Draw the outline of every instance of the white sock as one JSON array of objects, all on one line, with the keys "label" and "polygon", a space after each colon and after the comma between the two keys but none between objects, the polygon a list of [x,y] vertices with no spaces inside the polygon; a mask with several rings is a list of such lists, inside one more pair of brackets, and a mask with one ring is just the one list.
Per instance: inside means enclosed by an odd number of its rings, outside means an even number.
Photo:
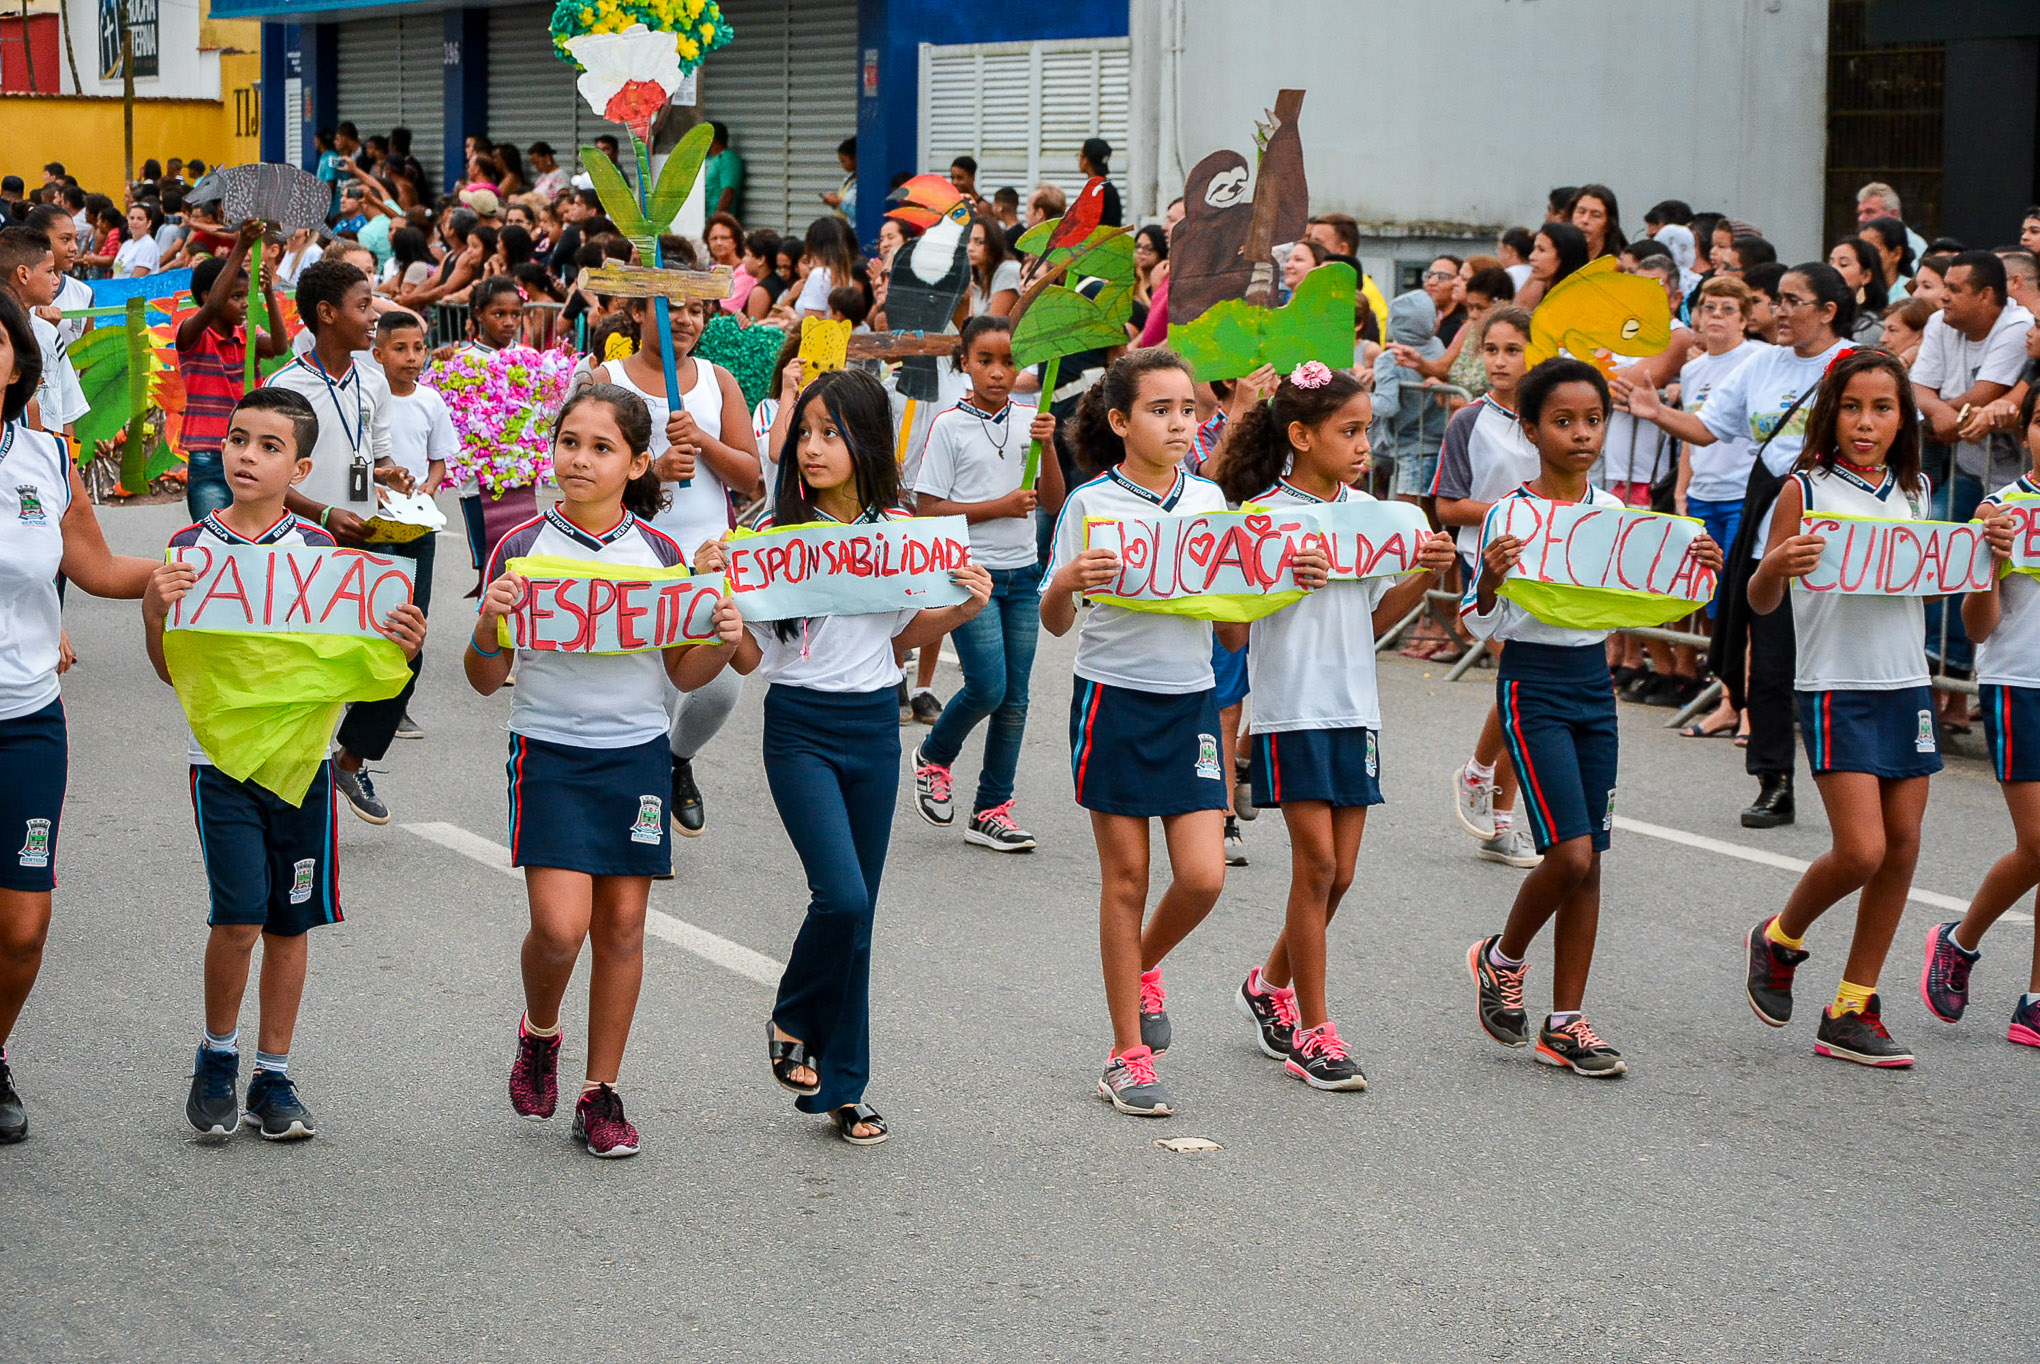
[{"label": "white sock", "polygon": [[1555,1030],[1583,1017],[1581,1011],[1555,1011],[1550,1015],[1549,1024]]},{"label": "white sock", "polygon": [[521,1028],[525,1035],[543,1039],[557,1038],[562,1032],[562,1024],[558,1021],[548,1029],[542,1029],[531,1023],[527,1015],[521,1022]]},{"label": "white sock", "polygon": [[935,694],[933,687],[915,687],[912,692],[912,695],[917,697],[923,695],[934,696]]},{"label": "white sock", "polygon": [[278,1054],[267,1053],[258,1049],[255,1066],[258,1071],[268,1071],[280,1075],[287,1075],[288,1061],[288,1053]]},{"label": "white sock", "polygon": [[2024,993],[2021,998],[2021,1003],[2026,1006],[2031,1007],[2036,1005],[2040,1005],[2040,993]]},{"label": "white sock", "polygon": [[1462,778],[1469,783],[1492,784],[1495,769],[1492,765],[1482,766],[1477,759],[1470,759],[1463,770]]},{"label": "white sock", "polygon": [[215,1035],[208,1029],[202,1030],[203,1044],[206,1049],[222,1052],[238,1054],[238,1028],[233,1031],[224,1035]]},{"label": "white sock", "polygon": [[1513,828],[1513,810],[1497,808],[1492,811],[1493,823],[1497,836]]},{"label": "white sock", "polygon": [[1514,970],[1521,968],[1523,964],[1522,960],[1509,958],[1499,950],[1499,938],[1489,949],[1488,953],[1491,964]]}]

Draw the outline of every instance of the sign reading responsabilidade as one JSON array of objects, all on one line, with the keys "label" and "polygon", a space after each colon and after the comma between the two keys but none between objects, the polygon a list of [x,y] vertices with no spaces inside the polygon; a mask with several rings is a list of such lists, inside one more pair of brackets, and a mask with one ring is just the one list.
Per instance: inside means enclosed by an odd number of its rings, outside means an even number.
[{"label": "sign reading responsabilidade", "polygon": [[945,607],[966,601],[970,593],[952,579],[952,571],[970,562],[968,525],[962,516],[881,520],[851,524],[818,522],[776,527],[760,532],[733,532],[726,544],[726,587],[748,622]]}]

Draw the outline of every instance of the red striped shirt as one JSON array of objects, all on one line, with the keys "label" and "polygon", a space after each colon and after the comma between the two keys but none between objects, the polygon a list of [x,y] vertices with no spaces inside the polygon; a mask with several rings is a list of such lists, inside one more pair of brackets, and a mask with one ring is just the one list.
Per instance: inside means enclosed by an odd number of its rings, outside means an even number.
[{"label": "red striped shirt", "polygon": [[184,452],[219,452],[227,435],[231,413],[243,395],[246,336],[244,327],[236,327],[228,337],[211,328],[204,329],[193,348],[178,347],[177,356],[186,396],[186,406],[180,443]]}]

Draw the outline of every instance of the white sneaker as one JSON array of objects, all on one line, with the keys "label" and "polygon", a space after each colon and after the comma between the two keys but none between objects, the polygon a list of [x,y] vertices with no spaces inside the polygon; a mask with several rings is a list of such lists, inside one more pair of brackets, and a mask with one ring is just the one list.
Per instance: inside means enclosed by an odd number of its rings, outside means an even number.
[{"label": "white sneaker", "polygon": [[1453,777],[1455,816],[1466,834],[1484,842],[1493,841],[1496,836],[1493,808],[1498,788],[1494,785],[1470,779],[1463,767]]},{"label": "white sneaker", "polygon": [[925,821],[938,827],[948,827],[953,823],[952,777],[951,768],[926,761],[918,745],[911,758],[915,773],[915,802],[917,811]]},{"label": "white sneaker", "polygon": [[1534,868],[1542,862],[1542,855],[1535,850],[1534,841],[1527,829],[1512,827],[1498,832],[1493,838],[1482,841],[1477,851],[1477,858],[1521,869]]}]

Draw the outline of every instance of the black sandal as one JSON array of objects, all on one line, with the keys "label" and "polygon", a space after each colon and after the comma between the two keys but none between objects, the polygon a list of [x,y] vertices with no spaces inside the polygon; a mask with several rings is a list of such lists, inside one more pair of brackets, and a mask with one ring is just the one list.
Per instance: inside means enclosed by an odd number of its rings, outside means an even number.
[{"label": "black sandal", "polygon": [[[889,1131],[883,1118],[875,1109],[860,1101],[832,1110],[830,1115],[840,1137],[850,1144],[861,1146],[874,1146],[889,1139]],[[868,1136],[852,1135],[852,1128],[861,1124],[876,1128],[876,1134]]]},{"label": "black sandal", "polygon": [[768,1055],[774,1080],[782,1087],[802,1096],[812,1096],[820,1091],[819,1081],[809,1086],[800,1085],[791,1079],[792,1070],[805,1068],[819,1075],[818,1069],[808,1057],[803,1042],[786,1040],[777,1036],[776,1024],[767,1020]]}]

